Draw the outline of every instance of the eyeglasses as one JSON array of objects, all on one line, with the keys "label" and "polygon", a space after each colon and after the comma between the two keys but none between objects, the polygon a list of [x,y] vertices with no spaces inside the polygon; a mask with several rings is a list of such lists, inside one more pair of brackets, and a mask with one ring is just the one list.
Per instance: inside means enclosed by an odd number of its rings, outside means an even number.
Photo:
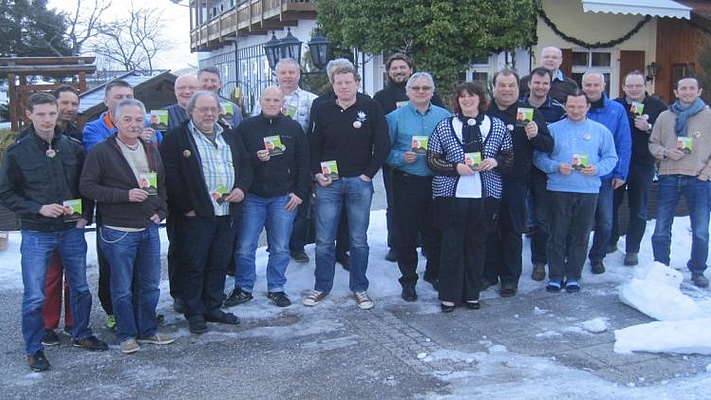
[{"label": "eyeglasses", "polygon": [[433,88],[430,86],[411,86],[410,89],[414,91],[429,91]]},{"label": "eyeglasses", "polygon": [[639,84],[636,84],[632,85],[624,85],[625,88],[636,89],[640,89],[645,87],[645,85]]},{"label": "eyeglasses", "polygon": [[215,107],[210,107],[204,106],[206,107],[195,107],[195,109],[199,111],[201,113],[205,114],[209,112],[214,113],[212,114],[217,114],[219,110],[219,108]]}]

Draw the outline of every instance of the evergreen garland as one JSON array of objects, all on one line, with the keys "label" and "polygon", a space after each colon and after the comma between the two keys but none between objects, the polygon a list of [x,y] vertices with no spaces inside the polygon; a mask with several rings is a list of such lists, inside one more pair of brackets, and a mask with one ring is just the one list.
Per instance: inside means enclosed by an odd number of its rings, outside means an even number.
[{"label": "evergreen garland", "polygon": [[635,27],[622,37],[605,42],[601,42],[589,43],[584,41],[567,35],[558,29],[556,25],[552,22],[543,9],[539,9],[539,14],[548,27],[549,27],[560,37],[567,41],[588,49],[607,48],[613,47],[624,42],[629,39],[634,35],[648,22],[653,18],[649,15],[646,15]]}]

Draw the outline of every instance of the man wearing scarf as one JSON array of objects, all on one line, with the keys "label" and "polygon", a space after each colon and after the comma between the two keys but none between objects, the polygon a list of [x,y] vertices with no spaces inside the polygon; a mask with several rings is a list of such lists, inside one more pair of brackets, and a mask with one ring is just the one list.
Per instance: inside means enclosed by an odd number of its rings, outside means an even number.
[{"label": "man wearing scarf", "polygon": [[687,266],[691,272],[693,284],[701,288],[709,286],[709,280],[704,276],[709,246],[709,178],[711,174],[711,111],[700,97],[702,91],[696,78],[692,77],[683,77],[677,83],[674,92],[678,100],[667,111],[661,113],[654,125],[649,144],[649,150],[659,162],[658,181],[657,218],[652,240],[654,260],[670,266],[670,253],[672,226],[675,210],[682,193],[686,199],[692,230],[692,241],[691,254]]}]

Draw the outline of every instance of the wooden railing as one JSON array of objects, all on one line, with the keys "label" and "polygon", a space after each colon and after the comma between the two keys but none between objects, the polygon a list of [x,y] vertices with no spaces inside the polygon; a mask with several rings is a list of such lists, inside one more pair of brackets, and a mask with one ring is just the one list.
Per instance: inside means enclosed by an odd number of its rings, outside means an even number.
[{"label": "wooden railing", "polygon": [[280,30],[287,26],[297,26],[299,19],[316,19],[316,14],[314,0],[244,0],[230,9],[210,15],[212,7],[212,2],[208,0],[204,0],[197,2],[191,2],[191,15],[195,16],[203,11],[194,9],[199,6],[206,8],[208,12],[204,21],[197,21],[198,25],[191,30],[191,50],[196,51],[205,51],[223,46],[228,37],[245,36],[255,34],[264,34],[271,30]]}]

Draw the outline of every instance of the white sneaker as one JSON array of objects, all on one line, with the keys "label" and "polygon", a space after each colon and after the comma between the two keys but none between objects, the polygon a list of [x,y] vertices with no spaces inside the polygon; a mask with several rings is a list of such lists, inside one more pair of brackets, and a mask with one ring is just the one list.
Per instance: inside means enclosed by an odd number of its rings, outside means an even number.
[{"label": "white sneaker", "polygon": [[141,348],[135,339],[129,339],[120,343],[120,348],[123,354],[131,354],[136,352]]},{"label": "white sneaker", "polygon": [[314,306],[318,304],[328,295],[327,293],[315,290],[312,290],[302,301],[305,306]]},{"label": "white sneaker", "polygon": [[373,308],[374,304],[373,302],[367,293],[368,292],[362,291],[364,292],[354,292],[354,295],[359,309],[366,310]]},{"label": "white sneaker", "polygon": [[176,340],[169,335],[165,334],[157,334],[150,337],[137,339],[136,342],[139,344],[148,344],[165,345],[173,343]]}]

